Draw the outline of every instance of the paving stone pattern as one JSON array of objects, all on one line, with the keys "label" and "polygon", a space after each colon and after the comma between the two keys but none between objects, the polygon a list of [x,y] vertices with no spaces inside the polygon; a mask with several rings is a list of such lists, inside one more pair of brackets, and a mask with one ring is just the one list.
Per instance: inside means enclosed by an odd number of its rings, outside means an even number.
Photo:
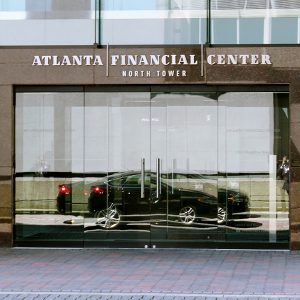
[{"label": "paving stone pattern", "polygon": [[188,249],[30,249],[13,248],[11,249],[0,249],[0,299],[52,299],[146,299],[177,299],[208,299],[300,299],[300,251],[293,251],[208,250]]}]

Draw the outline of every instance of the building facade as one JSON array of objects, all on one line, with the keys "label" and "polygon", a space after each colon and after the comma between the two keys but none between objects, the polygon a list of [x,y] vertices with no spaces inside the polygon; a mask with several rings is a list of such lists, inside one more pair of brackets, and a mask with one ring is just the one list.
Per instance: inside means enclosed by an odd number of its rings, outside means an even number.
[{"label": "building facade", "polygon": [[262,0],[258,1],[197,1],[189,0],[108,1],[72,0],[57,1],[17,0],[0,2],[0,108],[0,245],[5,247],[22,246],[111,247],[161,247],[274,248],[299,249],[300,245],[300,101],[300,49],[300,5],[295,1]]}]

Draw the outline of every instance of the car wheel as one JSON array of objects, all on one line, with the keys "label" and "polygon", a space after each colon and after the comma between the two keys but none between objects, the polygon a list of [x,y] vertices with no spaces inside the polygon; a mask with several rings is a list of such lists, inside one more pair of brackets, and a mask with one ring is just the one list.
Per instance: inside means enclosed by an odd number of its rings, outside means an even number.
[{"label": "car wheel", "polygon": [[226,209],[225,209],[222,207],[218,207],[217,218],[217,223],[220,224],[224,224],[227,220],[227,213]]},{"label": "car wheel", "polygon": [[194,207],[189,205],[187,206],[182,207],[179,213],[179,218],[182,224],[189,225],[193,224],[196,219],[196,211]]},{"label": "car wheel", "polygon": [[112,204],[109,208],[104,209],[98,212],[96,218],[97,218],[96,223],[98,225],[103,228],[108,229],[116,228],[120,223],[121,221],[121,217],[120,212],[116,207],[116,206]]}]

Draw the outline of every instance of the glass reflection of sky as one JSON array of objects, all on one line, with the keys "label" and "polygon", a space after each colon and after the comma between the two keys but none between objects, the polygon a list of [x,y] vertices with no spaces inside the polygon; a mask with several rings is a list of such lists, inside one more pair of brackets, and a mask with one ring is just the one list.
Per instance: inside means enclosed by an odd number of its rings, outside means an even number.
[{"label": "glass reflection of sky", "polygon": [[16,11],[25,10],[25,0],[0,0],[0,11]]},{"label": "glass reflection of sky", "polygon": [[105,10],[153,10],[157,8],[157,0],[109,0],[106,0],[102,1],[102,9]]}]

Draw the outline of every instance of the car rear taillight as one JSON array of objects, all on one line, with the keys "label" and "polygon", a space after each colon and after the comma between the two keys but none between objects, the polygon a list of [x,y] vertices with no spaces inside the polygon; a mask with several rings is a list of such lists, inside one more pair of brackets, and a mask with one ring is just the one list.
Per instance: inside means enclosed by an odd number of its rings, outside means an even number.
[{"label": "car rear taillight", "polygon": [[65,194],[69,194],[70,193],[70,189],[67,185],[63,184],[64,185],[60,185],[59,188],[59,192]]},{"label": "car rear taillight", "polygon": [[105,191],[105,189],[101,187],[97,186],[92,186],[91,189],[91,191],[99,194],[103,194]]}]

